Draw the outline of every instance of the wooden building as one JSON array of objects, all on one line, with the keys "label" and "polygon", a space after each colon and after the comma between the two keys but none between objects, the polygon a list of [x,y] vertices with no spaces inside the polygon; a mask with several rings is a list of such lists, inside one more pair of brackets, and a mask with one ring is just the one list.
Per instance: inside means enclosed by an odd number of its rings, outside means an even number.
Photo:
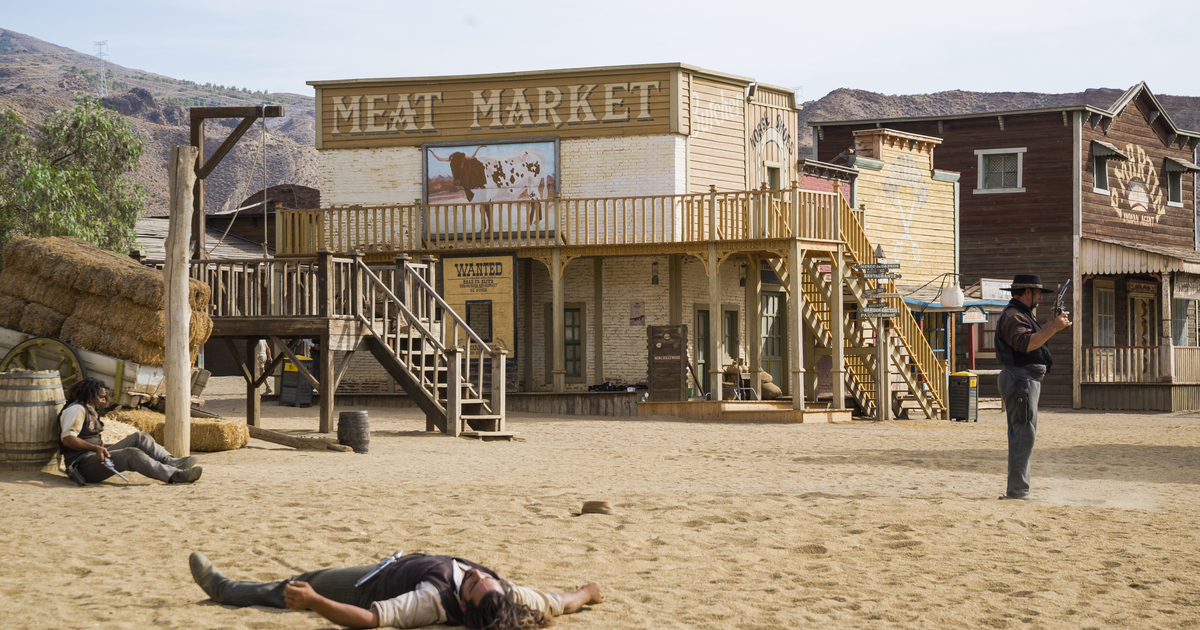
[{"label": "wooden building", "polygon": [[[1039,273],[1045,282],[1055,285],[1071,280],[1065,299],[1075,322],[1070,334],[1058,334],[1050,343],[1056,364],[1043,386],[1043,403],[1087,408],[1169,410],[1200,408],[1200,353],[1194,332],[1199,266],[1195,196],[1196,150],[1200,133],[1180,129],[1144,83],[1133,86],[1108,108],[1086,105],[915,118],[814,122],[814,158],[829,160],[855,146],[856,134],[884,127],[942,138],[934,166],[963,173],[959,198],[962,281],[966,286],[983,280],[1010,279],[1017,273]],[[992,345],[994,320],[976,335],[971,354],[983,369],[998,369]],[[960,357],[969,354],[960,344]]]},{"label": "wooden building", "polygon": [[[438,293],[485,341],[507,352],[509,387],[517,393],[507,398],[508,409],[599,411],[589,400],[588,388],[643,385],[648,377],[647,326],[686,326],[687,389],[718,401],[737,393],[721,386],[725,366],[744,360],[755,391],[766,373],[784,390],[788,419],[828,419],[849,400],[870,414],[876,405],[874,344],[881,339],[896,382],[889,395],[889,412],[910,404],[932,417],[944,407],[946,362],[937,358],[916,318],[899,297],[870,298],[856,264],[874,263],[876,241],[896,254],[906,281],[919,283],[955,271],[955,174],[932,170],[933,137],[894,132],[862,134],[862,169],[799,160],[795,143],[798,110],[793,92],[745,78],[677,63],[464,76],[316,81],[321,208],[278,212],[277,257],[305,259],[319,250],[360,253],[383,273],[399,254],[436,263]],[[375,363],[357,357],[347,364],[340,391],[383,391],[394,387]],[[856,310],[876,300],[899,311],[883,323],[854,317]],[[851,200],[853,188],[882,214],[865,229]],[[829,400],[818,405],[817,358],[828,356]]]}]

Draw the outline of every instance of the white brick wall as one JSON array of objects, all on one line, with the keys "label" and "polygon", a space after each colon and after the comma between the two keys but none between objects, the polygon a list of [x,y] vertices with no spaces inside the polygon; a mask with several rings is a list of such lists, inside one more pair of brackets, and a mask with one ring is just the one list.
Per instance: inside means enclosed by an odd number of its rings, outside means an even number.
[{"label": "white brick wall", "polygon": [[686,192],[685,145],[683,136],[661,135],[653,136],[611,137],[564,140],[560,142],[561,170],[560,194],[564,197],[594,197],[632,195],[658,195],[681,194]]},{"label": "white brick wall", "polygon": [[319,180],[322,207],[338,207],[350,205],[371,205],[410,204],[422,195],[421,179],[422,175],[421,152],[418,147],[392,147],[390,148],[342,150],[324,150],[319,152]]}]

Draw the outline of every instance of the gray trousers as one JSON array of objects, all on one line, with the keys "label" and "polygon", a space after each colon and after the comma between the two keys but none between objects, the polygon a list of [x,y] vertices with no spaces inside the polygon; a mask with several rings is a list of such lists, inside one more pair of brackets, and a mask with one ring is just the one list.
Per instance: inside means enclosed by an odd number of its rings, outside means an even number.
[{"label": "gray trousers", "polygon": [[[336,602],[353,605],[367,609],[374,600],[376,577],[360,588],[354,586],[357,581],[377,566],[373,564],[355,567],[323,569],[304,573],[291,578],[292,581],[302,581],[310,584],[317,593]],[[284,590],[288,580],[273,582],[242,582],[225,579],[216,589],[220,596],[219,603],[239,607],[256,605],[285,608]]]},{"label": "gray trousers", "polygon": [[[178,469],[162,462],[172,455],[157,443],[146,433],[139,431],[107,447],[114,466],[119,472],[135,471],[147,477],[166,482]],[[102,464],[95,453],[88,452],[72,460],[87,483],[96,483],[111,477],[115,474]]]},{"label": "gray trousers", "polygon": [[998,386],[1007,411],[1008,461],[1007,496],[1018,497],[1030,494],[1031,457],[1037,432],[1037,416],[1041,385],[1046,369],[1045,365],[1036,364],[1023,366],[1004,366],[998,377]]}]

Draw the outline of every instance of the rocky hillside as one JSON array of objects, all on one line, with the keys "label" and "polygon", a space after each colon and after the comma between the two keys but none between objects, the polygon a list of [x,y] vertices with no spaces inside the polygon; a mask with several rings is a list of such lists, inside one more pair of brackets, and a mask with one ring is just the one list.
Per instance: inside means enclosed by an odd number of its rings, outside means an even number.
[{"label": "rocky hillside", "polygon": [[[207,211],[212,212],[225,207],[237,207],[241,200],[264,188],[263,169],[256,164],[261,147],[265,144],[266,166],[265,185],[294,184],[317,187],[316,151],[313,147],[314,111],[311,97],[293,94],[253,92],[246,88],[197,84],[109,63],[107,79],[109,95],[105,102],[128,118],[147,144],[137,178],[150,194],[146,204],[149,215],[166,215],[168,203],[168,179],[166,164],[172,146],[189,144],[188,106],[253,106],[263,104],[284,104],[286,117],[268,120],[265,140],[259,124],[250,130],[206,180]],[[96,57],[51,44],[16,32],[0,29],[0,109],[14,109],[32,126],[53,110],[71,108],[75,91],[98,94],[99,75]],[[211,155],[240,120],[211,120],[206,125],[206,151]]]},{"label": "rocky hillside", "polygon": [[[1112,88],[1089,89],[1083,92],[1056,94],[1024,92],[1000,92],[996,93],[953,91],[914,95],[886,95],[860,90],[838,89],[817,100],[805,103],[799,117],[803,127],[798,138],[799,156],[811,155],[811,129],[806,126],[809,121],[834,121],[915,116],[927,116],[1038,108],[1082,104],[1108,109],[1130,86],[1118,89]],[[1200,131],[1200,97],[1155,94],[1176,124],[1184,129]]]}]

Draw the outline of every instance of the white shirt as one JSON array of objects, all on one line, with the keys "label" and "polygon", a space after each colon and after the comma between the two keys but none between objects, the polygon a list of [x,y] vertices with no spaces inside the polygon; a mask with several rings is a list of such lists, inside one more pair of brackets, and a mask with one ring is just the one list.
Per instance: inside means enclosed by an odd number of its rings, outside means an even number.
[{"label": "white shirt", "polygon": [[[378,614],[381,627],[412,628],[447,623],[447,617],[437,588],[431,582],[420,582],[414,591],[387,600],[372,602],[372,609]],[[563,603],[560,595],[520,586],[509,583],[512,588],[515,600],[519,603],[557,617],[563,613]],[[457,590],[460,586],[466,570],[455,561],[453,568],[454,582]]]},{"label": "white shirt", "polygon": [[61,432],[60,439],[70,436],[78,437],[86,419],[86,411],[83,405],[71,403],[61,414]]}]

